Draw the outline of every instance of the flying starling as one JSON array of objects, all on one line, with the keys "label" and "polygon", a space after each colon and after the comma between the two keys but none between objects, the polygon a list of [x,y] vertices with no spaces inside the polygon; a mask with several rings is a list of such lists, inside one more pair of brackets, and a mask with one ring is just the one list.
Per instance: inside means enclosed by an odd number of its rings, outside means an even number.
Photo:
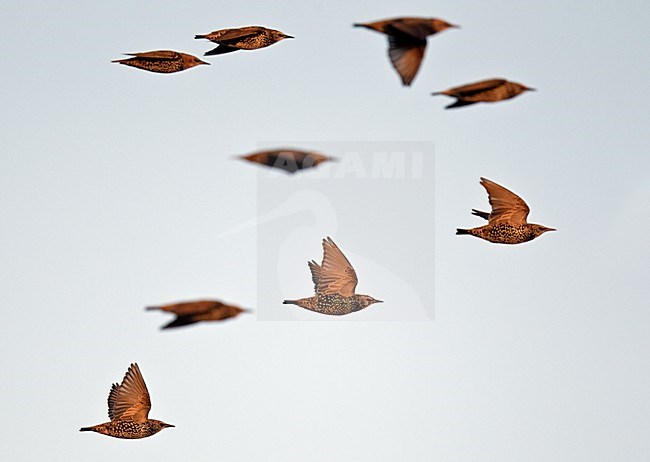
[{"label": "flying starling", "polygon": [[186,302],[161,306],[152,306],[145,308],[148,310],[159,310],[172,313],[176,315],[175,319],[161,328],[165,329],[179,327],[203,321],[219,321],[238,316],[241,312],[247,312],[248,310],[240,308],[236,306],[228,305],[218,301],[205,300],[203,301]]},{"label": "flying starling", "polygon": [[151,407],[150,397],[145,383],[137,364],[132,363],[127,371],[120,386],[116,383],[112,385],[108,398],[108,414],[111,421],[89,427],[82,427],[80,431],[92,431],[113,437],[127,439],[137,439],[151,436],[166,428],[175,426],[158,420],[148,419],[148,414]]},{"label": "flying starling", "polygon": [[361,310],[374,303],[382,303],[381,299],[377,300],[368,295],[354,294],[358,281],[357,276],[351,264],[334,242],[329,238],[323,240],[323,249],[324,253],[323,260],[320,266],[314,261],[307,262],[311,272],[316,296],[294,300],[284,300],[283,304],[293,304],[309,310],[329,315],[344,315]]},{"label": "flying starling", "polygon": [[513,98],[526,91],[536,91],[536,90],[519,83],[508,81],[504,79],[491,79],[453,88],[444,91],[431,93],[434,95],[445,95],[457,98],[455,102],[447,106],[446,109],[461,107],[481,102],[495,102]]},{"label": "flying starling", "polygon": [[389,42],[388,54],[393,66],[401,77],[404,86],[409,86],[413,80],[419,69],[424,56],[428,37],[449,28],[459,28],[459,26],[448,23],[444,20],[432,18],[405,17],[407,18],[397,18],[367,23],[354,24],[355,27],[364,27],[387,35]]},{"label": "flying starling", "polygon": [[250,162],[261,164],[270,167],[280,169],[292,174],[300,170],[316,167],[318,165],[323,162],[336,160],[335,158],[329,157],[319,153],[292,149],[276,149],[278,150],[261,151],[247,155],[241,156],[240,158]]},{"label": "flying starling", "polygon": [[111,62],[118,63],[152,72],[161,73],[173,73],[178,72],[200,65],[209,65],[210,63],[205,62],[192,55],[169,50],[152,51],[137,53],[129,53],[125,55],[134,57],[113,61]]},{"label": "flying starling", "polygon": [[487,225],[471,229],[457,229],[456,235],[469,234],[494,243],[507,244],[520,244],[535,239],[545,232],[556,230],[537,224],[527,223],[527,217],[529,213],[529,207],[521,198],[507,189],[485,178],[481,178],[481,184],[487,191],[492,209],[490,213],[473,209],[472,214],[488,220]]},{"label": "flying starling", "polygon": [[239,50],[253,50],[266,47],[285,39],[294,37],[287,35],[280,31],[259,26],[249,26],[245,27],[218,30],[202,35],[195,35],[195,39],[206,39],[219,45],[215,48],[205,53],[204,56],[219,55],[232,52]]}]

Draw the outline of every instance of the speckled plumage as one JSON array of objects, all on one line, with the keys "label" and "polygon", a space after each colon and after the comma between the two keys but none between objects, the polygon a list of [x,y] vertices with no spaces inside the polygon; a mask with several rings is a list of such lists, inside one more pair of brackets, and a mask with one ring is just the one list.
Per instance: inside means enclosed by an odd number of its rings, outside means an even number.
[{"label": "speckled plumage", "polygon": [[158,310],[172,313],[176,315],[176,318],[161,328],[165,329],[179,327],[203,321],[220,321],[235,317],[244,312],[249,311],[232,305],[228,305],[216,300],[200,300],[202,301],[185,302],[160,306],[152,306],[145,308],[148,310]]},{"label": "speckled plumage", "polygon": [[354,294],[358,281],[356,273],[350,263],[333,241],[329,237],[323,240],[323,248],[324,254],[322,264],[318,265],[315,261],[308,262],[316,294],[315,296],[294,300],[284,300],[283,304],[292,304],[316,312],[329,315],[343,315],[364,309],[374,303],[383,303],[368,295]]},{"label": "speckled plumage", "polygon": [[195,56],[170,50],[160,50],[155,51],[136,53],[130,53],[126,55],[134,57],[118,60],[111,61],[114,63],[118,63],[148,71],[158,73],[175,73],[200,65],[208,65],[210,64],[201,60]]},{"label": "speckled plumage", "polygon": [[403,86],[409,86],[415,77],[422,63],[427,43],[427,37],[450,28],[458,28],[459,26],[451,24],[443,20],[435,18],[403,17],[372,22],[354,24],[355,27],[362,27],[382,33],[388,36],[389,42],[388,54],[393,66],[400,76]]},{"label": "speckled plumage", "polygon": [[218,44],[218,47],[205,53],[205,56],[218,55],[233,52],[239,50],[253,50],[267,47],[280,41],[289,38],[295,38],[280,31],[259,26],[245,26],[247,27],[223,29],[218,30],[205,34],[195,35],[195,39],[205,39]]},{"label": "speckled plumage", "polygon": [[455,102],[447,106],[446,109],[461,107],[481,102],[497,102],[513,98],[527,91],[534,91],[536,90],[519,83],[508,81],[504,79],[491,79],[453,88],[444,91],[431,93],[434,95],[444,95],[456,98]]},{"label": "speckled plumage", "polygon": [[108,398],[108,414],[111,421],[89,427],[81,427],[80,432],[91,431],[117,438],[128,439],[135,439],[144,438],[157,433],[163,429],[175,426],[158,420],[147,418],[151,407],[150,397],[145,383],[137,364],[132,363],[126,373],[121,384],[113,383]]},{"label": "speckled plumage", "polygon": [[481,178],[481,184],[487,191],[492,209],[490,213],[473,209],[472,214],[488,220],[488,225],[470,229],[457,229],[456,235],[471,235],[494,243],[505,244],[518,244],[530,241],[538,237],[545,232],[556,230],[539,224],[527,223],[527,218],[529,211],[527,204],[518,196],[507,189],[485,178]]}]

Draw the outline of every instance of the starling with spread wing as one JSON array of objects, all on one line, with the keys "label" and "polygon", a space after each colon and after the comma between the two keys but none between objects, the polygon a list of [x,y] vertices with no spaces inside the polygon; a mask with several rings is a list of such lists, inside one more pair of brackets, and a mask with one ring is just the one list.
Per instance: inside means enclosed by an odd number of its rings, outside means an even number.
[{"label": "starling with spread wing", "polygon": [[315,152],[305,151],[293,149],[274,149],[276,150],[261,151],[239,157],[249,162],[256,163],[270,167],[280,169],[292,174],[298,171],[315,167],[324,162],[329,161],[334,161],[337,159]]},{"label": "starling with spread wing", "polygon": [[481,185],[486,189],[492,209],[490,213],[473,209],[471,213],[489,221],[487,225],[471,229],[457,229],[456,235],[471,235],[494,243],[507,244],[518,244],[530,241],[549,231],[555,231],[555,229],[527,222],[527,217],[529,213],[529,207],[521,198],[507,189],[488,179],[481,177]]},{"label": "starling with spread wing", "polygon": [[355,294],[358,279],[355,271],[350,263],[330,237],[323,240],[323,260],[321,265],[313,261],[307,262],[311,272],[316,295],[311,297],[294,300],[284,300],[283,304],[293,304],[309,310],[329,315],[344,315],[364,309],[374,303],[382,303],[381,299],[377,300],[368,295]]},{"label": "starling with spread wing", "polygon": [[388,54],[393,66],[400,76],[404,86],[409,86],[417,74],[424,56],[428,36],[436,34],[449,28],[459,28],[459,26],[451,24],[441,19],[432,18],[404,17],[384,20],[374,22],[353,24],[357,27],[362,27],[382,33],[388,36],[389,44]]},{"label": "starling with spread wing", "polygon": [[158,420],[147,418],[151,407],[150,397],[145,383],[137,364],[132,363],[127,371],[121,384],[112,384],[108,399],[108,414],[111,421],[89,427],[82,427],[80,431],[91,431],[118,438],[127,439],[137,439],[151,436],[166,428],[175,426]]}]

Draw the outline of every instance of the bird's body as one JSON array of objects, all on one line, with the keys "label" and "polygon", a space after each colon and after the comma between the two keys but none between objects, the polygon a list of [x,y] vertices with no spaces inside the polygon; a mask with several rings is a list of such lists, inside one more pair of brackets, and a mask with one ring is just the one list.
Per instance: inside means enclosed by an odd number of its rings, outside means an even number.
[{"label": "bird's body", "polygon": [[292,304],[316,312],[329,315],[344,315],[364,309],[374,303],[383,302],[368,295],[354,294],[358,281],[356,273],[350,263],[333,241],[329,238],[323,240],[324,255],[322,264],[318,265],[315,261],[308,262],[311,272],[316,294],[315,296],[294,300],[284,300],[283,304]]},{"label": "bird's body", "polygon": [[539,224],[527,223],[527,217],[529,209],[526,203],[518,196],[507,189],[485,178],[481,178],[481,184],[487,191],[492,209],[490,213],[473,209],[472,214],[488,220],[488,225],[470,229],[457,229],[456,235],[471,235],[494,243],[505,244],[519,244],[533,240],[545,232],[556,230]]},{"label": "bird's body", "polygon": [[431,95],[444,95],[456,98],[455,102],[447,106],[446,109],[460,107],[482,102],[497,102],[513,98],[526,91],[534,91],[534,89],[519,83],[508,81],[504,79],[491,79],[453,88],[439,92],[435,92]]},{"label": "bird's body", "polygon": [[241,156],[242,159],[253,163],[256,163],[270,167],[280,169],[292,174],[300,170],[307,169],[315,167],[324,162],[335,160],[335,159],[319,153],[292,149],[275,149],[277,150],[261,151],[247,155]]},{"label": "bird's body", "polygon": [[147,307],[147,310],[158,310],[172,313],[176,315],[175,319],[161,328],[166,329],[188,325],[203,321],[219,321],[235,317],[247,310],[231,305],[225,304],[219,301],[209,300],[201,300],[203,301],[186,302],[160,306],[153,306]]},{"label": "bird's body", "polygon": [[209,64],[192,55],[169,50],[159,50],[155,51],[136,53],[131,53],[127,54],[130,58],[111,61],[114,62],[152,72],[159,73],[176,73],[202,64],[209,65]]},{"label": "bird's body", "polygon": [[424,56],[428,37],[449,28],[456,28],[460,27],[440,19],[434,18],[402,17],[366,23],[353,24],[357,27],[363,27],[387,35],[389,40],[389,57],[393,66],[401,78],[403,85],[409,86],[417,74]]},{"label": "bird's body", "polygon": [[218,44],[218,47],[205,53],[206,56],[217,55],[233,52],[239,50],[253,50],[267,47],[284,39],[293,37],[285,34],[280,31],[259,26],[247,26],[245,27],[216,30],[207,34],[195,35],[195,39],[205,39]]},{"label": "bird's body", "polygon": [[145,383],[138,366],[136,363],[130,365],[121,384],[112,384],[108,399],[108,414],[111,421],[88,427],[81,427],[80,432],[91,431],[118,438],[127,439],[135,439],[144,438],[157,433],[163,429],[175,426],[158,420],[147,418],[151,407],[150,397]]}]

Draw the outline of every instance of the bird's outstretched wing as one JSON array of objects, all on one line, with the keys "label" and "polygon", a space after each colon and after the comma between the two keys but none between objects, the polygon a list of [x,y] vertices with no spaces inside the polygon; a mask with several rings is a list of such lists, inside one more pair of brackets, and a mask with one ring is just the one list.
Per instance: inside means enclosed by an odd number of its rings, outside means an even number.
[{"label": "bird's outstretched wing", "polygon": [[355,289],[358,282],[357,276],[351,264],[334,242],[329,237],[323,240],[323,248],[324,252],[323,261],[320,270],[320,274],[317,293],[322,294],[339,294],[345,297],[349,297],[355,294]]},{"label": "bird's outstretched wing", "polygon": [[389,36],[389,47],[388,54],[393,66],[401,77],[403,85],[409,86],[415,77],[419,69],[425,53],[426,45],[426,39],[406,39],[401,37]]},{"label": "bird's outstretched wing", "polygon": [[176,60],[181,58],[180,53],[174,51],[168,50],[158,50],[160,51],[155,51],[136,53],[127,53],[126,56],[133,56],[142,59],[159,61],[160,60]]},{"label": "bird's outstretched wing", "polygon": [[319,293],[319,285],[321,277],[321,267],[314,261],[313,261],[308,262],[308,263],[312,276],[312,280],[314,284],[314,289],[316,293]]},{"label": "bird's outstretched wing", "polygon": [[452,88],[442,93],[462,98],[463,97],[468,97],[492,90],[506,83],[507,81],[503,79],[491,79],[483,81]]},{"label": "bird's outstretched wing", "polygon": [[508,223],[514,225],[519,225],[527,223],[527,217],[530,210],[526,203],[518,196],[507,189],[490,180],[481,177],[481,184],[487,191],[489,198],[489,202],[492,208],[489,218],[489,224],[502,223]]},{"label": "bird's outstretched wing", "polygon": [[108,415],[111,420],[120,419],[128,419],[138,422],[143,422],[147,420],[151,406],[150,397],[147,388],[137,364],[133,363],[130,366],[125,375],[121,384],[113,384],[108,399]]}]

